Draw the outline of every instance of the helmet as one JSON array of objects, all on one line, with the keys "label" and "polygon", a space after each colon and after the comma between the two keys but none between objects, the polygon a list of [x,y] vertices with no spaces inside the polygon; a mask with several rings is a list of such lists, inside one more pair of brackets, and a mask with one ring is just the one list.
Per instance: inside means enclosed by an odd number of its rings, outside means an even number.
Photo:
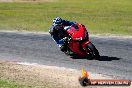
[{"label": "helmet", "polygon": [[54,18],[53,23],[53,25],[58,25],[62,24],[62,20],[63,21],[60,17],[56,16],[58,17]]}]

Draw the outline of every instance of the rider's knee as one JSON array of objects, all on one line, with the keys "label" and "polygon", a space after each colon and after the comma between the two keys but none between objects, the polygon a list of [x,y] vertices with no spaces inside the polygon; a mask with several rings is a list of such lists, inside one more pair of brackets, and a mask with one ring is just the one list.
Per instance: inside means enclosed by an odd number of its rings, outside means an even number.
[{"label": "rider's knee", "polygon": [[60,47],[61,52],[62,51],[63,52],[67,51],[66,47],[63,45]]}]

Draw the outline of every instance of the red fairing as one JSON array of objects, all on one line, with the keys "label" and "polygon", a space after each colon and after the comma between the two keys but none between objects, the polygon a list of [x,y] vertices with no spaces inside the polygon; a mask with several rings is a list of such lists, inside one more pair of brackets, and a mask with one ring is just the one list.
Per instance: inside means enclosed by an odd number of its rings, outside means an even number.
[{"label": "red fairing", "polygon": [[75,38],[80,38],[80,37],[84,38],[85,36],[85,34],[84,34],[86,30],[86,28],[81,25],[82,24],[77,23],[78,29],[76,29],[72,26],[69,31],[68,29],[67,32],[72,35],[72,39],[75,40],[77,39]]},{"label": "red fairing", "polygon": [[[84,56],[87,55],[86,50],[85,52],[86,48],[86,44],[90,43],[88,36],[89,35],[85,33],[87,33],[87,31],[84,25],[82,25],[78,23],[77,24],[78,28],[76,28],[73,26],[69,29],[66,31],[71,35],[71,39],[68,43],[68,45],[71,51],[72,51],[78,55],[80,56]],[[87,36],[87,40],[86,38]]]},{"label": "red fairing", "polygon": [[70,47],[71,51],[72,51],[78,55],[81,56],[85,56],[86,54],[86,53],[81,51],[79,46],[79,42],[74,42],[76,41],[72,42],[73,41],[69,42]]},{"label": "red fairing", "polygon": [[82,45],[83,49],[85,49],[87,44],[91,43],[90,42],[90,40],[83,42]]}]

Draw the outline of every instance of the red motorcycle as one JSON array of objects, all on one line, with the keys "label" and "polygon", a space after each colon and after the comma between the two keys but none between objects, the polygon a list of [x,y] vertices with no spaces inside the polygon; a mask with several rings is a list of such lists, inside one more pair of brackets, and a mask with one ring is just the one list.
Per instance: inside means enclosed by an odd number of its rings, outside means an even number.
[{"label": "red motorcycle", "polygon": [[64,29],[67,30],[68,34],[69,34],[67,38],[65,46],[66,44],[68,48],[68,51],[66,52],[72,52],[76,55],[80,57],[88,57],[88,59],[100,59],[100,56],[98,51],[94,45],[90,42],[88,33],[84,25],[82,25],[78,23],[75,25],[73,25],[69,27],[65,27]]}]

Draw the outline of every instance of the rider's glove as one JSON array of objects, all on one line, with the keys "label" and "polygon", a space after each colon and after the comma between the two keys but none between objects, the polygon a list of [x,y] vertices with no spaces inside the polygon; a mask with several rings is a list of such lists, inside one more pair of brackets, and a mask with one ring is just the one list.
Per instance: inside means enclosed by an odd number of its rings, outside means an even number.
[{"label": "rider's glove", "polygon": [[68,40],[67,39],[69,38],[65,37],[63,38],[64,42]]}]

